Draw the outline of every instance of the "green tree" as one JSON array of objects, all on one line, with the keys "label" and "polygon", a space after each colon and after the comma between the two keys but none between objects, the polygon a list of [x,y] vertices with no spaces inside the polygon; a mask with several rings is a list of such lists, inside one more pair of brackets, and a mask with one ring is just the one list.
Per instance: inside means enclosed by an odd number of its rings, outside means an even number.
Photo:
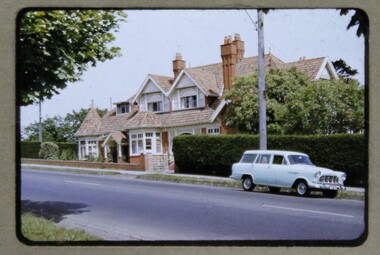
[{"label": "green tree", "polygon": [[[77,112],[73,109],[72,113],[68,113],[64,118],[60,116],[48,117],[42,121],[42,141],[63,142],[76,142],[74,135],[79,128],[88,113],[88,109],[81,109]],[[22,139],[28,141],[38,141],[39,129],[39,122],[35,122],[22,129]],[[107,109],[97,109],[98,114],[102,117],[107,113]]]},{"label": "green tree", "polygon": [[338,59],[340,60],[333,61],[332,63],[339,77],[347,83],[349,83],[347,82],[353,78],[353,76],[354,76],[358,74],[358,71],[350,66],[342,59]]},{"label": "green tree", "polygon": [[299,90],[289,94],[288,100],[285,105],[286,110],[282,111],[282,119],[286,120],[284,127],[285,133],[294,134],[323,134],[346,133],[350,132],[355,133],[359,133],[364,131],[364,90],[356,80],[351,80],[346,83],[341,80],[335,80],[331,81],[323,80],[319,80],[310,83],[306,86],[299,89]]},{"label": "green tree", "polygon": [[[297,72],[294,68],[289,70],[273,69],[267,71],[266,80],[267,122],[267,126],[268,134],[322,134],[343,133],[352,132],[357,133],[364,131],[364,90],[356,80],[349,80],[347,84],[341,80],[324,80],[312,81],[304,74]],[[231,90],[225,94],[225,98],[228,102],[225,120],[227,125],[238,126],[241,132],[256,134],[259,132],[258,127],[258,112],[257,75],[255,71],[255,74],[249,77],[241,77],[236,80]]]},{"label": "green tree", "polygon": [[84,71],[86,71],[89,65],[96,66],[97,62],[109,60],[120,55],[120,47],[110,47],[107,45],[115,40],[113,32],[117,32],[121,24],[127,16],[124,12],[112,10],[44,10],[42,11],[32,11],[24,12],[20,18],[19,35],[17,51],[17,77],[19,105],[23,106],[31,104],[51,98],[55,94],[59,94],[59,89],[64,89],[69,82],[75,82],[79,80]]},{"label": "green tree", "polygon": [[[258,118],[258,111],[259,107],[258,102],[258,76],[256,71],[252,76],[246,77],[240,77],[235,80],[234,85],[230,91],[225,94],[225,98],[229,103],[227,108],[226,123],[232,126],[238,126],[241,132],[252,133],[258,133],[259,129]],[[309,78],[305,74],[298,72],[294,67],[289,70],[279,69],[271,69],[266,71],[266,90],[267,112],[267,127],[268,133],[276,134],[283,133],[282,126],[282,120],[280,120],[278,116],[283,116],[282,112],[284,109],[283,105],[287,100],[288,94],[293,91],[295,91],[304,86],[309,82]]]}]

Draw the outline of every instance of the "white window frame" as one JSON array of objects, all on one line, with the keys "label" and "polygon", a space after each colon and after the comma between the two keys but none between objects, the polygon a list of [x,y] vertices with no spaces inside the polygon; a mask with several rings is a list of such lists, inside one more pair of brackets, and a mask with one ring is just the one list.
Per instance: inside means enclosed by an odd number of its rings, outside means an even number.
[{"label": "white window frame", "polygon": [[79,159],[85,159],[90,155],[91,155],[96,158],[99,156],[98,143],[98,141],[93,138],[88,138],[79,140],[78,141],[79,152],[78,153]]},{"label": "white window frame", "polygon": [[198,106],[198,96],[196,95],[193,95],[189,96],[181,97],[180,100],[181,109],[188,109],[197,108]]},{"label": "white window frame", "polygon": [[212,135],[219,135],[220,133],[220,127],[210,127],[208,128],[207,129],[207,134]]},{"label": "white window frame", "polygon": [[154,130],[144,130],[146,131],[142,131],[130,133],[130,155],[133,156],[138,156],[141,154],[151,153],[154,154],[161,154],[162,152],[162,134],[160,131]]},{"label": "white window frame", "polygon": [[[161,101],[157,101],[153,102],[149,102],[148,105],[148,111],[151,112],[163,112],[163,102]],[[154,109],[155,107],[156,109],[156,110]]]},{"label": "white window frame", "polygon": [[117,104],[117,107],[116,108],[117,114],[124,114],[130,112],[130,104],[126,102],[124,103]]}]

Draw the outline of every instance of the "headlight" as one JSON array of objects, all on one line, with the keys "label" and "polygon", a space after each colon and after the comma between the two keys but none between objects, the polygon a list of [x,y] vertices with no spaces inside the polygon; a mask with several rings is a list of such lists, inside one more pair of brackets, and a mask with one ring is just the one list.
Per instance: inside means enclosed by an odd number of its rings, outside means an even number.
[{"label": "headlight", "polygon": [[322,172],[321,174],[321,171],[319,171],[315,173],[315,177],[317,178],[321,176]]},{"label": "headlight", "polygon": [[341,177],[342,181],[345,181],[346,179],[346,174],[343,174]]}]

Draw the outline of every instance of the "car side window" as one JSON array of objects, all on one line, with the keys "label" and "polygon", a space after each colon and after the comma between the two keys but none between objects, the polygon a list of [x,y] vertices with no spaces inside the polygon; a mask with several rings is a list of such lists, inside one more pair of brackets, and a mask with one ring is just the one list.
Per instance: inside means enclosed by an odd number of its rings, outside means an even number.
[{"label": "car side window", "polygon": [[240,162],[243,163],[252,163],[250,164],[254,163],[255,160],[257,156],[257,154],[244,154]]},{"label": "car side window", "polygon": [[273,162],[273,164],[280,165],[287,165],[287,163],[285,157],[281,155],[274,155]]},{"label": "car side window", "polygon": [[257,160],[256,161],[257,164],[269,164],[270,162],[271,155],[269,154],[262,154],[260,155],[259,155]]}]

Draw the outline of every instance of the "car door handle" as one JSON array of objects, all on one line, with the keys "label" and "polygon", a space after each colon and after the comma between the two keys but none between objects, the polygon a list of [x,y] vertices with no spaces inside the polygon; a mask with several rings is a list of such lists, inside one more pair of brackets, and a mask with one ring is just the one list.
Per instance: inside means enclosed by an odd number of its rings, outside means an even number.
[{"label": "car door handle", "polygon": [[293,174],[300,174],[297,172],[292,172],[288,171],[288,173]]}]

